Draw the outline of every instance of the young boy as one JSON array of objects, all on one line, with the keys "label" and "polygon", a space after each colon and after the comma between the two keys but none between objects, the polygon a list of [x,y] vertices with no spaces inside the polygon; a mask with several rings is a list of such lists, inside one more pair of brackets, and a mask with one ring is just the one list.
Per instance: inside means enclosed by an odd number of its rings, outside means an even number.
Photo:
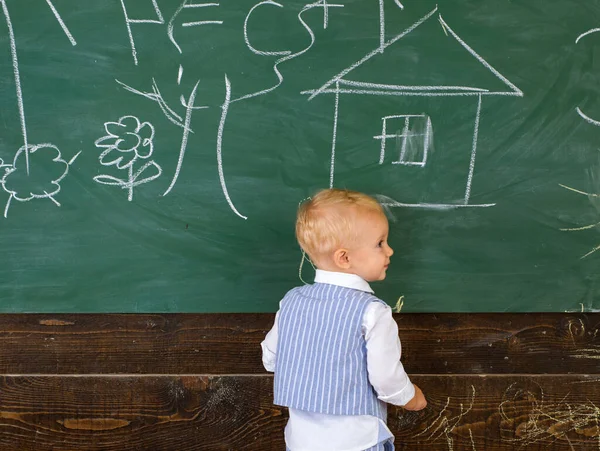
[{"label": "young boy", "polygon": [[274,371],[274,404],[289,407],[289,420],[285,430],[285,439],[288,451],[394,451],[393,436],[386,424],[387,403],[403,406],[406,410],[422,410],[427,403],[420,389],[411,383],[400,362],[401,350],[397,327],[389,306],[374,296],[368,282],[384,279],[393,251],[388,244],[388,222],[381,206],[375,199],[357,192],[335,189],[322,190],[299,207],[296,224],[296,235],[300,245],[316,267],[315,283],[290,290],[281,301],[274,325],[262,344],[264,366],[269,371]]}]

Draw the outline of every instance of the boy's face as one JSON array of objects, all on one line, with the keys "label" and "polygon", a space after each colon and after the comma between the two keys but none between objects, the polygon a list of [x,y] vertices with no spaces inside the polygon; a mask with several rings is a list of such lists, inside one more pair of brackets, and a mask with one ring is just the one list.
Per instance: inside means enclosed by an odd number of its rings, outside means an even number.
[{"label": "boy's face", "polygon": [[356,234],[357,238],[354,244],[348,248],[348,254],[350,262],[350,271],[358,275],[367,281],[376,281],[385,279],[387,271],[393,251],[387,242],[389,228],[387,218],[383,214],[376,212],[368,212],[359,216],[356,226]]}]

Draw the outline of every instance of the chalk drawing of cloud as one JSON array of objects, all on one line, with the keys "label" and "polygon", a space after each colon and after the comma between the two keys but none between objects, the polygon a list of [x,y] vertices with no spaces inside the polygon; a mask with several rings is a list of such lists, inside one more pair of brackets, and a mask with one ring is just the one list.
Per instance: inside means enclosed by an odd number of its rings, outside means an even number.
[{"label": "chalk drawing of cloud", "polygon": [[[60,183],[68,173],[69,166],[75,158],[68,162],[62,159],[60,150],[54,145],[47,143],[33,145],[23,146],[16,153],[12,164],[4,167],[4,175],[0,182],[3,189],[10,195],[4,211],[4,217],[6,218],[11,201],[14,199],[20,202],[26,202],[36,199],[42,199],[47,198],[53,201],[56,205],[61,206],[53,197],[61,191]],[[29,161],[29,174],[27,170],[27,153]]]}]

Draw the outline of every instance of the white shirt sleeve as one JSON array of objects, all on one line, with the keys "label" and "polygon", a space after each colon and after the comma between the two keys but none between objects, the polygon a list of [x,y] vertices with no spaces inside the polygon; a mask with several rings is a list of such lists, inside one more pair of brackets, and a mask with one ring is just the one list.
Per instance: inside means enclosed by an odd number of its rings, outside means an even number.
[{"label": "white shirt sleeve", "polygon": [[262,359],[263,365],[266,370],[270,372],[274,372],[275,368],[276,360],[276,356],[278,340],[278,320],[279,312],[277,312],[273,326],[266,336],[264,340],[261,344],[262,352]]},{"label": "white shirt sleeve", "polygon": [[392,404],[402,406],[408,403],[415,396],[415,390],[400,361],[401,353],[401,344],[399,339],[397,325],[392,316],[392,309],[388,306],[378,302],[374,302],[367,307],[363,319],[363,329],[365,336],[367,352],[367,367],[370,381],[378,395],[379,400]]}]

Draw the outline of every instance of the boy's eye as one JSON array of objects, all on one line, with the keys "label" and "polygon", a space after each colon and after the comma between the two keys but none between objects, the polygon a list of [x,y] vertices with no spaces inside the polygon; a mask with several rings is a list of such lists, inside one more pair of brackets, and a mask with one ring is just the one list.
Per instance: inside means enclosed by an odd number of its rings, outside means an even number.
[{"label": "boy's eye", "polygon": [[384,242],[382,239],[378,244],[378,247],[382,247]]}]

